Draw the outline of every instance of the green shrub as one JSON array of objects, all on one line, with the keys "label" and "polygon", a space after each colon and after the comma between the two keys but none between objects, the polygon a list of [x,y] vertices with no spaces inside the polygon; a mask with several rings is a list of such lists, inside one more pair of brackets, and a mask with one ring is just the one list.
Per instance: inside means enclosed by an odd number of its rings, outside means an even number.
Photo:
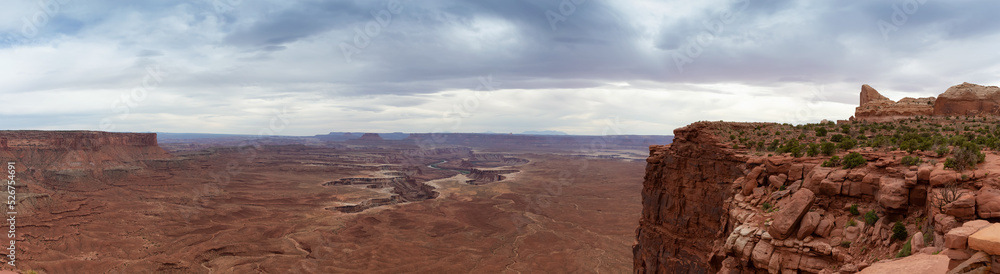
[{"label": "green shrub", "polygon": [[852,218],[848,220],[847,226],[850,227],[857,226],[857,221],[856,223],[855,219]]},{"label": "green shrub", "polygon": [[951,151],[945,146],[940,146],[939,148],[934,151],[938,154],[938,157],[942,157]]},{"label": "green shrub", "polygon": [[911,241],[907,240],[905,244],[902,246],[901,250],[897,253],[896,258],[900,258],[905,257],[911,255],[911,248],[912,250]]},{"label": "green shrub", "polygon": [[892,239],[900,240],[904,240],[908,237],[908,233],[903,223],[899,221],[897,221],[892,228]]},{"label": "green shrub", "polygon": [[815,129],[816,135],[817,136],[819,137],[826,136],[827,132],[828,132],[826,128],[824,127],[819,127]]},{"label": "green shrub", "polygon": [[859,215],[860,213],[858,210],[858,205],[856,204],[852,204],[849,208],[849,212],[853,215]]},{"label": "green shrub", "polygon": [[811,157],[815,156],[819,154],[819,149],[820,145],[818,144],[809,144],[809,147],[807,151],[807,155]]},{"label": "green shrub", "polygon": [[844,157],[843,164],[845,169],[854,168],[859,166],[863,166],[866,162],[866,161],[863,156],[859,153],[855,152],[851,152],[846,156]]},{"label": "green shrub", "polygon": [[902,164],[907,166],[911,166],[918,165],[922,163],[922,160],[918,157],[920,156],[904,156],[902,159]]},{"label": "green shrub", "polygon": [[857,141],[854,141],[856,140],[850,138],[846,138],[838,144],[838,148],[845,150],[848,150],[853,148],[857,146]]},{"label": "green shrub", "polygon": [[762,205],[762,209],[766,212],[770,210],[772,207],[772,205],[768,202],[764,202]]},{"label": "green shrub", "polygon": [[839,166],[841,165],[841,161],[839,157],[840,156],[832,156],[829,160],[825,161],[821,164],[824,167],[832,167]]},{"label": "green shrub", "polygon": [[875,224],[878,220],[879,218],[875,212],[874,210],[870,210],[864,214],[864,220],[866,224],[870,226]]},{"label": "green shrub", "polygon": [[831,136],[830,141],[838,143],[844,140],[844,135],[839,134],[835,134]]},{"label": "green shrub", "polygon": [[829,156],[835,153],[836,149],[836,145],[832,143],[828,142],[823,142],[821,145],[821,153],[827,156]]}]

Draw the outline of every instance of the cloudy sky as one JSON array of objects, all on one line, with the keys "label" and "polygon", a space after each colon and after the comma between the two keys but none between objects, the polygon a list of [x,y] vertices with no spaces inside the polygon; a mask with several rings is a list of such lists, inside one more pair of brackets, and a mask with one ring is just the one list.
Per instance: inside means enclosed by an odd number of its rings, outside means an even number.
[{"label": "cloudy sky", "polygon": [[337,131],[395,132],[519,132],[531,130],[555,130],[575,134],[671,134],[673,129],[700,120],[765,121],[800,123],[851,117],[862,84],[868,83],[890,98],[935,96],[955,83],[1000,84],[1000,21],[994,19],[1000,1],[713,1],[485,0],[451,1],[379,0],[335,1],[202,0],[185,1],[9,0],[0,11],[0,129],[84,129],[89,130],[311,135]]}]

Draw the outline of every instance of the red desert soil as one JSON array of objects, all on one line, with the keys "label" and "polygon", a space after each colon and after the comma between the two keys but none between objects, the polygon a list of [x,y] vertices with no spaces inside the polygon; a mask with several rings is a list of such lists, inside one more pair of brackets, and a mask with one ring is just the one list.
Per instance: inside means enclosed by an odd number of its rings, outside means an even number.
[{"label": "red desert soil", "polygon": [[[639,215],[644,161],[590,158],[549,154],[510,154],[531,161],[515,167],[521,172],[508,174],[503,181],[471,186],[459,172],[427,168],[441,159],[429,159],[419,171],[407,170],[419,181],[437,187],[438,198],[374,207],[358,213],[342,213],[334,208],[392,195],[387,188],[367,188],[362,185],[322,185],[346,177],[381,176],[379,172],[362,166],[378,164],[365,157],[394,150],[354,151],[321,147],[279,146],[256,150],[251,154],[222,149],[174,154],[189,158],[183,166],[157,170],[148,168],[118,180],[93,179],[70,182],[25,181],[30,193],[48,193],[22,205],[26,213],[18,224],[25,238],[20,243],[19,270],[33,269],[42,273],[151,273],[388,273],[411,272],[433,273],[562,272],[628,272],[632,267],[631,247]],[[458,162],[462,159],[445,155],[440,158]]]}]

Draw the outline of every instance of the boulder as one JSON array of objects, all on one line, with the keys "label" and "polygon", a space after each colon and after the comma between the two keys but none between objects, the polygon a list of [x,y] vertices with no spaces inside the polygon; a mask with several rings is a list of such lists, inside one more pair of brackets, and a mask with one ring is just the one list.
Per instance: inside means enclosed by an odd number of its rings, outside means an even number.
[{"label": "boulder", "polygon": [[772,245],[767,241],[760,241],[754,248],[751,254],[751,259],[756,266],[766,266],[770,261],[772,253],[774,249]]},{"label": "boulder", "polygon": [[753,190],[757,187],[757,183],[756,179],[749,179],[752,177],[748,176],[743,181],[742,189],[741,193],[745,196],[749,196],[753,194]]},{"label": "boulder", "polygon": [[860,232],[860,228],[856,226],[851,226],[844,229],[845,240],[853,242],[857,240],[859,236]]},{"label": "boulder", "polygon": [[952,229],[945,234],[945,248],[964,249],[967,247],[967,243],[968,237],[974,233],[979,229],[974,227],[963,226]]},{"label": "boulder", "polygon": [[802,180],[797,180],[786,188],[786,190],[788,190],[793,194],[799,190],[802,186]]},{"label": "boulder", "polygon": [[990,268],[991,264],[991,257],[987,254],[981,251],[974,253],[971,257],[960,264],[954,268],[948,271],[947,274],[981,273],[987,273]]},{"label": "boulder", "polygon": [[815,212],[808,212],[803,218],[800,223],[799,229],[797,234],[797,238],[801,240],[810,235],[813,234],[822,218],[819,213]]},{"label": "boulder", "polygon": [[820,195],[827,195],[832,196],[837,195],[841,193],[842,182],[836,182],[829,179],[824,179],[820,184]]},{"label": "boulder", "polygon": [[831,180],[835,182],[843,182],[846,178],[849,171],[844,169],[837,169],[839,170],[832,171],[827,178],[827,179]]},{"label": "boulder", "polygon": [[909,191],[905,188],[905,184],[903,180],[896,178],[887,177],[880,180],[880,189],[878,192],[878,199],[879,204],[888,209],[904,209],[906,206],[909,199]]},{"label": "boulder", "polygon": [[944,213],[950,215],[955,216],[959,220],[965,220],[974,219],[976,215],[975,207],[976,203],[975,195],[970,192],[963,191],[960,195],[959,198],[952,202],[947,204],[943,207]]},{"label": "boulder", "polygon": [[834,169],[825,167],[816,167],[811,170],[806,177],[808,178],[804,180],[802,187],[803,188],[809,189],[815,193],[819,191],[820,184],[829,174]]},{"label": "boulder", "polygon": [[785,207],[780,209],[774,216],[772,224],[768,228],[768,233],[773,237],[777,239],[786,239],[796,230],[793,230],[815,201],[815,195],[811,190],[805,189],[801,189],[790,197],[789,202]]},{"label": "boulder", "polygon": [[853,169],[848,172],[847,179],[848,180],[857,182],[861,182],[866,175],[868,174],[867,170],[863,169]]},{"label": "boulder", "polygon": [[777,175],[773,175],[769,176],[768,180],[770,185],[775,187],[779,186],[784,185],[787,179],[787,175],[783,174],[779,174]]},{"label": "boulder", "polygon": [[803,175],[804,165],[802,164],[792,164],[790,167],[787,179],[791,181],[796,181],[802,179],[803,179]]},{"label": "boulder", "polygon": [[878,187],[880,183],[881,177],[875,174],[869,173],[871,174],[866,175],[862,180],[861,190],[861,194],[864,195],[874,197],[877,191]]},{"label": "boulder", "polygon": [[911,244],[911,250],[915,251],[923,249],[925,246],[924,242],[923,233],[919,231],[917,231],[917,232],[913,234],[910,240]]},{"label": "boulder", "polygon": [[781,199],[790,194],[790,190],[786,190],[788,189],[781,191],[776,191],[771,193],[770,198],[773,200],[777,200]]},{"label": "boulder", "polygon": [[958,177],[956,172],[950,170],[936,169],[931,172],[929,181],[932,187],[938,187],[943,186],[956,182]]},{"label": "boulder", "polygon": [[911,187],[915,186],[917,183],[917,172],[913,171],[908,171],[904,173],[904,177],[905,183],[908,188]]},{"label": "boulder", "polygon": [[965,249],[953,249],[949,248],[944,250],[940,253],[947,256],[952,260],[960,262],[970,258],[972,254],[972,251]]},{"label": "boulder", "polygon": [[923,164],[918,168],[917,175],[918,182],[923,183],[929,183],[930,177],[931,177],[931,173],[933,170],[933,166],[928,164]]},{"label": "boulder", "polygon": [[949,231],[954,228],[959,227],[959,224],[955,217],[950,215],[944,214],[935,214],[934,217],[934,227],[935,231],[943,232],[945,231]]},{"label": "boulder", "polygon": [[1000,191],[995,188],[987,186],[980,189],[976,196],[976,208],[979,218],[993,218],[1000,217]]},{"label": "boulder", "polygon": [[806,256],[802,256],[799,265],[798,269],[802,270],[802,272],[811,273],[820,273],[824,269],[830,266],[831,263],[821,257]]},{"label": "boulder", "polygon": [[818,224],[816,230],[813,232],[818,236],[826,238],[829,237],[831,232],[834,227],[834,217],[831,215],[826,215]]},{"label": "boulder", "polygon": [[969,236],[968,241],[968,247],[975,250],[983,251],[991,255],[1000,255],[1000,223],[995,223],[983,228]]},{"label": "boulder", "polygon": [[896,274],[900,273],[913,274],[919,274],[944,273],[948,271],[950,259],[944,255],[915,254],[898,260],[888,260],[875,263],[859,272],[859,273],[876,274],[886,273],[887,274]]}]

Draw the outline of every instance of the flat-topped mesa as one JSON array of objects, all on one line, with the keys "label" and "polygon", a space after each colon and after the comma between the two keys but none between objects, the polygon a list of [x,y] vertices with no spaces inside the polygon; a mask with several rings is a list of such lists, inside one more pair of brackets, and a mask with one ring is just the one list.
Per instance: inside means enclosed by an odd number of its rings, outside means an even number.
[{"label": "flat-topped mesa", "polygon": [[158,147],[156,133],[115,133],[95,131],[50,131],[28,130],[18,130],[16,131],[0,131],[0,149],[5,150],[34,149],[96,150],[105,146]]},{"label": "flat-topped mesa", "polygon": [[862,86],[862,90],[860,94],[860,105],[856,109],[855,119],[863,121],[870,121],[877,122],[888,121],[915,116],[928,116],[933,115],[934,111],[935,97],[916,98],[906,97],[897,102],[893,101],[882,95],[878,91],[866,84]]},{"label": "flat-topped mesa", "polygon": [[1000,87],[994,86],[984,86],[965,82],[951,87],[939,96],[934,106],[934,115],[958,115],[962,116],[991,115],[1000,115]]},{"label": "flat-topped mesa", "polygon": [[[13,161],[24,168],[25,175],[34,179],[43,188],[55,188],[71,190],[90,190],[103,184],[94,183],[94,179],[107,183],[126,180],[130,176],[141,173],[147,169],[168,169],[182,164],[183,160],[175,158],[158,146],[156,133],[118,133],[94,131],[50,131],[24,130],[22,131],[0,131],[0,158],[4,161]],[[70,183],[85,181],[89,183]]]}]

